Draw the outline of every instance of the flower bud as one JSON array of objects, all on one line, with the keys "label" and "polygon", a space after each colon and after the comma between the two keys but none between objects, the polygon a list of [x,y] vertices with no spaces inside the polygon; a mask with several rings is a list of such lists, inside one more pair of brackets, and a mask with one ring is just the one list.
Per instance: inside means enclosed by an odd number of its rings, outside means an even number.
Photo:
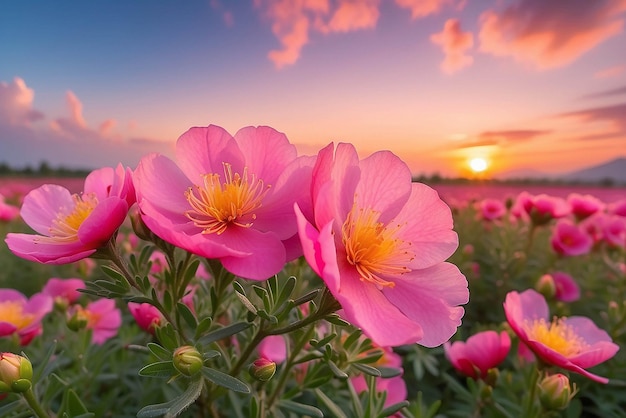
[{"label": "flower bud", "polygon": [[535,289],[540,293],[546,297],[546,299],[553,299],[556,293],[556,285],[553,276],[549,274],[543,274],[539,279],[535,285]]},{"label": "flower bud", "polygon": [[203,358],[201,353],[193,346],[181,346],[174,351],[173,356],[173,363],[176,369],[182,374],[188,376],[192,376],[199,372],[203,365]]},{"label": "flower bud", "polygon": [[27,358],[11,353],[0,353],[0,393],[9,392],[13,392],[20,393],[25,392],[30,389],[32,385],[31,381],[33,376],[32,364]]},{"label": "flower bud", "polygon": [[276,363],[268,359],[261,357],[252,363],[249,368],[249,372],[251,376],[260,381],[265,382],[271,379],[275,373],[276,369]]},{"label": "flower bud", "polygon": [[566,408],[575,394],[572,391],[568,377],[560,373],[546,376],[539,384],[540,391],[539,396],[540,401],[543,407],[548,410],[561,410]]},{"label": "flower bud", "polygon": [[89,322],[89,318],[87,314],[83,308],[77,305],[76,308],[71,314],[68,318],[66,323],[69,329],[75,332],[81,331],[86,328]]}]

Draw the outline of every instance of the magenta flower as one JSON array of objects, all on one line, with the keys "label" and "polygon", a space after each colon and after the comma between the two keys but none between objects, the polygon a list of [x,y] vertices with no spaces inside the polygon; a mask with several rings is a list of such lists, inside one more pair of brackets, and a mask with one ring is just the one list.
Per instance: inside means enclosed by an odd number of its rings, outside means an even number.
[{"label": "magenta flower", "polygon": [[626,218],[615,215],[607,215],[602,220],[602,237],[605,243],[606,243],[611,247],[617,247],[626,248]]},{"label": "magenta flower", "polygon": [[613,343],[607,332],[598,328],[589,318],[577,316],[550,319],[548,307],[544,297],[534,290],[529,289],[521,293],[514,291],[507,294],[504,304],[504,310],[508,322],[521,341],[540,359],[544,362],[582,375],[600,383],[607,383],[608,379],[594,374],[586,370],[613,357],[620,347]]},{"label": "magenta flower", "polygon": [[135,182],[143,221],[160,238],[199,256],[219,259],[225,268],[235,274],[248,279],[263,280],[281,271],[287,261],[294,259],[302,254],[297,235],[297,227],[293,206],[295,202],[308,208],[310,177],[312,158],[297,157],[296,149],[284,135],[269,127],[247,127],[240,130],[233,137],[220,127],[212,125],[205,128],[192,128],[179,138],[176,149],[178,165],[164,155],[150,154],[142,159],[135,173]]},{"label": "magenta flower", "polygon": [[626,198],[615,202],[610,205],[610,213],[613,214],[624,217],[626,217]]},{"label": "magenta flower", "polygon": [[111,299],[100,299],[91,302],[85,307],[78,305],[74,305],[69,313],[69,316],[75,316],[86,319],[86,328],[92,331],[92,342],[99,345],[116,335],[122,322],[121,311],[116,306],[115,300]]},{"label": "magenta flower", "polygon": [[508,354],[511,346],[510,338],[506,330],[499,333],[495,331],[490,330],[479,332],[468,338],[466,342],[460,341],[456,341],[451,344],[447,341],[444,345],[444,352],[446,357],[454,367],[458,371],[464,375],[476,379],[484,379],[487,375],[488,370],[496,367],[504,361]]},{"label": "magenta flower", "polygon": [[553,219],[561,218],[568,215],[571,210],[565,199],[544,194],[540,194],[535,196],[530,195],[526,195],[521,202],[521,203],[534,225],[545,225]]},{"label": "magenta flower", "polygon": [[452,230],[453,222],[450,210],[433,189],[420,183],[412,183],[410,170],[398,157],[387,151],[378,152],[360,162],[355,149],[351,144],[340,143],[335,151],[332,143],[320,151],[313,173],[312,190],[314,216],[308,217],[297,208],[299,230],[306,259],[311,267],[323,280],[343,309],[343,314],[348,321],[359,327],[379,346],[394,346],[418,342],[429,347],[437,346],[448,340],[460,324],[465,309],[457,305],[467,303],[469,296],[467,281],[455,265],[443,262],[458,248],[457,234]]},{"label": "magenta flower", "polygon": [[74,278],[67,279],[55,278],[50,278],[43,287],[42,293],[51,296],[55,302],[65,305],[71,304],[77,301],[81,295],[80,289],[85,289],[86,285],[82,279]]},{"label": "magenta flower", "polygon": [[130,171],[119,165],[116,169],[104,168],[91,172],[85,180],[84,193],[72,195],[66,188],[56,185],[44,185],[32,191],[25,197],[21,210],[21,215],[25,222],[40,235],[9,233],[5,240],[10,250],[18,256],[35,262],[54,264],[67,264],[91,256],[108,242],[123,222],[134,199],[133,187],[131,181]]},{"label": "magenta flower", "polygon": [[34,337],[42,333],[41,319],[52,310],[53,302],[51,297],[42,293],[37,293],[28,298],[19,291],[12,289],[0,289],[0,337],[17,334],[20,340],[21,345],[28,345]]},{"label": "magenta flower", "polygon": [[152,334],[155,334],[155,328],[159,326],[163,320],[163,317],[160,311],[152,305],[148,303],[140,303],[128,302],[128,308],[131,314],[140,328]]},{"label": "magenta flower", "polygon": [[482,218],[483,219],[489,221],[494,221],[499,219],[503,217],[506,213],[506,208],[503,202],[497,199],[484,199],[480,202],[479,206]]},{"label": "magenta flower", "polygon": [[0,193],[0,221],[7,221],[5,222],[11,221],[19,217],[19,213],[20,211],[18,207],[12,205],[5,202],[4,196]]},{"label": "magenta flower", "polygon": [[592,195],[581,195],[577,193],[572,193],[566,198],[571,208],[571,212],[578,221],[585,219],[594,214],[604,209],[604,203]]},{"label": "magenta flower", "polygon": [[551,274],[554,281],[555,287],[555,294],[554,296],[556,300],[564,302],[572,302],[577,301],[580,297],[580,289],[575,279],[570,275],[564,272],[556,271]]},{"label": "magenta flower", "polygon": [[558,254],[564,256],[576,256],[589,253],[593,245],[593,239],[583,230],[568,220],[559,220],[553,229],[550,242],[554,251]]}]

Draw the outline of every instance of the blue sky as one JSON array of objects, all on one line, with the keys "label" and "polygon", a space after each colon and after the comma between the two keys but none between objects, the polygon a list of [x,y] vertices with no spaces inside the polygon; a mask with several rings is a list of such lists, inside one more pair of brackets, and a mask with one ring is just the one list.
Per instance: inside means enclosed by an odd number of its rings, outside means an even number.
[{"label": "blue sky", "polygon": [[191,126],[221,125],[232,133],[247,125],[268,125],[285,133],[303,154],[313,154],[330,141],[353,142],[363,156],[380,149],[391,149],[403,158],[415,173],[467,174],[467,160],[477,157],[488,159],[490,174],[525,168],[549,172],[565,172],[626,155],[626,37],[624,30],[626,0],[571,0],[567,8],[541,0],[478,1],[436,0],[265,0],[243,1],[120,1],[92,2],[6,1],[0,16],[0,161],[19,166],[47,161],[52,165],[95,168],[120,162],[132,167],[149,151],[171,155],[176,138]]}]

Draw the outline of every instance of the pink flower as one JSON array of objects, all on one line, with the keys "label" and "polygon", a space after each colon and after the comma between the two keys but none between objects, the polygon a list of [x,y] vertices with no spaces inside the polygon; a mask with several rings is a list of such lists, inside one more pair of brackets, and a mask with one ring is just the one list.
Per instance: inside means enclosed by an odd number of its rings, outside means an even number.
[{"label": "pink flower", "polygon": [[159,326],[163,320],[163,317],[160,311],[152,305],[148,303],[140,303],[128,302],[128,307],[131,314],[140,328],[152,334],[155,332],[155,328]]},{"label": "pink flower", "polygon": [[626,218],[614,215],[608,215],[603,218],[602,223],[602,237],[605,243],[606,243],[611,247],[617,247],[626,248]]},{"label": "pink flower", "polygon": [[28,298],[19,291],[12,289],[0,289],[0,337],[11,335],[15,333],[19,336],[21,345],[28,345],[34,337],[42,333],[41,319],[52,310],[53,302],[51,297],[42,293],[35,294]]},{"label": "pink flower", "polygon": [[593,239],[583,230],[576,225],[567,220],[559,220],[552,231],[551,240],[551,244],[554,251],[558,254],[564,256],[576,256],[589,253],[593,245]]},{"label": "pink flower", "polygon": [[219,259],[224,267],[232,273],[248,279],[264,280],[282,270],[286,262],[303,254],[298,242],[296,221],[293,209],[294,202],[307,207],[312,159],[305,157],[297,157],[296,147],[289,143],[285,135],[269,127],[247,127],[240,130],[233,137],[220,127],[212,125],[205,128],[191,128],[179,138],[176,149],[178,165],[165,156],[153,154],[143,157],[135,173],[135,180],[143,222],[160,238],[199,256]]},{"label": "pink flower", "polygon": [[25,222],[40,235],[9,233],[5,240],[11,251],[20,257],[36,262],[54,264],[67,264],[90,256],[107,243],[125,219],[129,206],[134,200],[133,188],[130,182],[130,171],[118,165],[117,169],[104,168],[91,172],[85,180],[84,192],[80,195],[72,195],[66,188],[56,185],[44,185],[30,192],[25,198],[21,210],[21,215]]},{"label": "pink flower", "polygon": [[[405,382],[401,375],[389,378],[376,377],[376,392],[387,392],[386,396],[384,406],[387,407],[403,401],[407,399],[407,390]],[[383,356],[373,365],[380,367],[388,367],[402,369],[402,360],[400,356],[394,352],[391,348],[386,347],[381,349],[383,350]],[[349,378],[356,392],[360,393],[368,390],[368,385],[363,375],[358,375]]]},{"label": "pink flower", "polygon": [[6,203],[4,196],[0,193],[0,221],[11,221],[19,217],[19,213],[20,211],[18,207],[11,205]]},{"label": "pink flower", "polygon": [[572,276],[564,272],[556,271],[551,274],[554,281],[555,287],[555,294],[554,296],[556,300],[564,302],[572,302],[577,301],[580,297],[580,289],[576,281]]},{"label": "pink flower", "polygon": [[571,212],[578,221],[582,220],[604,209],[604,203],[592,195],[581,195],[577,193],[572,193],[566,198],[571,208]]},{"label": "pink flower", "polygon": [[608,379],[594,374],[586,370],[613,357],[620,347],[613,343],[607,332],[598,328],[589,318],[577,316],[556,318],[550,321],[548,306],[544,297],[531,288],[521,293],[514,291],[507,294],[504,304],[504,310],[508,322],[522,343],[526,344],[534,354],[544,362],[582,375],[600,383],[607,383]]},{"label": "pink flower", "polygon": [[571,209],[564,199],[543,194],[540,194],[535,196],[528,195],[522,200],[522,204],[526,212],[530,217],[531,221],[536,225],[545,225],[553,219],[561,218],[568,215]]},{"label": "pink flower", "polygon": [[610,213],[614,214],[619,216],[626,217],[626,199],[622,199],[610,205]]},{"label": "pink flower", "polygon": [[287,347],[285,337],[281,335],[271,335],[264,338],[259,345],[258,348],[259,355],[263,358],[270,360],[276,363],[281,363],[285,361],[287,357]]},{"label": "pink flower", "polygon": [[506,213],[506,208],[503,202],[497,199],[484,199],[480,202],[479,206],[483,220],[492,221],[502,218]]},{"label": "pink flower", "polygon": [[468,338],[466,342],[456,341],[451,344],[447,341],[444,345],[444,350],[446,357],[459,372],[474,379],[484,379],[487,375],[488,370],[496,367],[505,360],[510,349],[511,343],[510,338],[507,332],[502,330],[499,334],[495,331],[490,330],[477,333]]},{"label": "pink flower", "polygon": [[311,188],[315,215],[308,217],[297,207],[299,230],[306,259],[314,271],[323,279],[331,293],[341,305],[345,319],[359,327],[379,346],[393,346],[418,342],[429,347],[437,346],[448,340],[460,324],[465,309],[457,305],[467,303],[469,295],[467,281],[455,265],[444,262],[458,247],[457,235],[452,229],[453,223],[450,209],[432,188],[419,183],[412,183],[410,170],[398,157],[387,151],[378,152],[359,162],[355,148],[350,144],[340,143],[335,151],[332,143],[320,151],[314,170]]},{"label": "pink flower", "polygon": [[95,344],[102,344],[107,340],[117,335],[118,330],[122,322],[121,311],[116,308],[115,300],[109,299],[100,299],[91,302],[84,308],[79,305],[73,306],[70,315],[77,315],[86,318],[86,328],[92,331],[92,342]]},{"label": "pink flower", "polygon": [[82,294],[77,290],[86,288],[83,280],[76,278],[65,279],[57,278],[50,278],[43,287],[42,293],[49,295],[56,301],[66,305],[71,304],[77,301]]}]

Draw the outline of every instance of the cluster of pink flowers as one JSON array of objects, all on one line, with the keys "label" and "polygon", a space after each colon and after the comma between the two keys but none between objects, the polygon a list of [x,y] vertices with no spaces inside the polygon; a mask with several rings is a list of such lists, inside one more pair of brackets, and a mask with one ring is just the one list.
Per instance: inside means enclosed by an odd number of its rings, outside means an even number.
[{"label": "cluster of pink flowers", "polygon": [[[155,153],[144,156],[134,171],[121,166],[96,170],[87,177],[83,193],[73,195],[61,186],[44,185],[25,196],[21,211],[22,218],[38,235],[10,233],[5,240],[11,251],[21,257],[42,263],[65,264],[96,255],[102,256],[136,201],[142,222],[159,238],[198,256],[217,260],[234,275],[253,280],[265,280],[281,271],[286,263],[303,255],[341,305],[343,316],[382,347],[416,342],[428,346],[437,346],[448,340],[460,324],[469,295],[466,279],[457,267],[444,261],[457,249],[458,242],[449,208],[430,187],[412,181],[407,165],[390,152],[378,152],[360,161],[353,146],[347,144],[329,145],[320,151],[318,157],[299,156],[285,135],[269,127],[245,127],[232,136],[219,126],[188,129],[176,142],[176,161]],[[162,319],[154,309],[130,304],[130,310],[143,328],[149,330]],[[93,314],[89,323],[95,325],[98,315]]]}]

